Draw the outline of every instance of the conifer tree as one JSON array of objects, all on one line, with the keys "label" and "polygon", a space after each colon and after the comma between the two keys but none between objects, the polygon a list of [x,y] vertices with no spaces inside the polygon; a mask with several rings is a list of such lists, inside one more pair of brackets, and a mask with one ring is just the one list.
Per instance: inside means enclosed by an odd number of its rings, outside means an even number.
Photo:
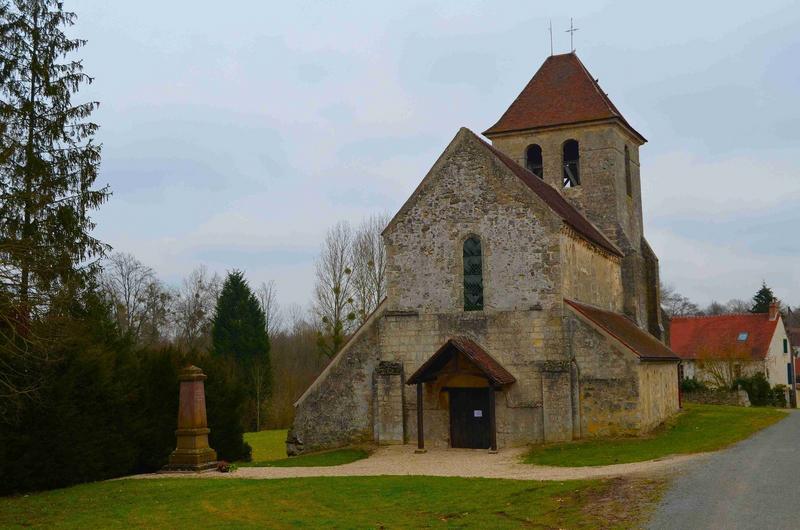
[{"label": "conifer tree", "polygon": [[0,398],[14,398],[35,393],[38,383],[35,376],[58,332],[52,318],[64,316],[74,297],[71,293],[82,286],[106,247],[91,235],[94,224],[89,214],[109,197],[108,188],[94,188],[100,161],[100,147],[93,138],[98,126],[88,120],[98,102],[73,103],[72,99],[81,86],[93,81],[84,71],[81,61],[73,56],[86,41],[67,37],[65,30],[74,24],[75,14],[63,10],[62,2],[55,0],[0,0],[0,321]]},{"label": "conifer tree", "polygon": [[217,302],[212,324],[212,348],[215,355],[229,356],[236,360],[245,381],[251,392],[255,407],[255,424],[256,430],[260,429],[261,419],[261,410],[271,390],[271,367],[269,354],[270,344],[266,329],[266,321],[264,312],[257,298],[249,286],[241,271],[235,270],[229,273],[224,282]]},{"label": "conifer tree", "polygon": [[754,296],[753,299],[753,305],[751,309],[751,313],[766,313],[769,311],[769,307],[775,298],[773,291],[768,287],[764,281],[762,281],[762,286]]},{"label": "conifer tree", "polygon": [[84,73],[81,60],[70,57],[87,41],[67,37],[63,31],[74,24],[76,14],[63,11],[62,1],[54,0],[0,0],[0,197],[0,251],[3,257],[3,277],[23,307],[41,304],[52,290],[79,278],[86,260],[102,254],[105,246],[91,235],[94,224],[88,213],[108,199],[108,188],[93,189],[100,161],[100,147],[93,138],[98,126],[87,120],[99,104],[95,102],[73,103],[72,97],[82,85],[91,83],[93,79]]}]

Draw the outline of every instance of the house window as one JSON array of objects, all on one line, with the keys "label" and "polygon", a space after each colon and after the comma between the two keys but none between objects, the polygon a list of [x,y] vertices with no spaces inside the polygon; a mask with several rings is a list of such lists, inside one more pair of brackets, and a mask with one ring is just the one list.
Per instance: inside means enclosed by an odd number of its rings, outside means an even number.
[{"label": "house window", "polygon": [[579,145],[577,141],[571,139],[564,142],[562,149],[563,173],[563,188],[580,186],[579,161]]},{"label": "house window", "polygon": [[734,375],[737,379],[741,377],[742,375],[742,368],[740,364],[736,363],[734,366]]},{"label": "house window", "polygon": [[788,353],[788,339],[783,339],[783,353]]},{"label": "house window", "polygon": [[540,146],[536,144],[528,146],[526,153],[526,168],[540,178],[543,179],[543,165],[542,150]]},{"label": "house window", "polygon": [[748,336],[748,332],[741,332],[738,336],[738,341],[743,342],[747,340]]},{"label": "house window", "polygon": [[626,192],[628,197],[632,197],[632,182],[630,162],[630,153],[629,149],[627,145],[625,145],[624,150],[624,161]]},{"label": "house window", "polygon": [[474,236],[467,239],[464,243],[463,247],[464,287],[464,311],[470,311],[483,310],[483,287],[481,241]]}]

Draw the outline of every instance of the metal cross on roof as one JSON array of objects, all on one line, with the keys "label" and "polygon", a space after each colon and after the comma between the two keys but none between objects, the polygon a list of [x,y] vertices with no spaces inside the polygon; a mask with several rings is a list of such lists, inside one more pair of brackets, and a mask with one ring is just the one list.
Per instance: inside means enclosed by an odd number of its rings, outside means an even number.
[{"label": "metal cross on roof", "polygon": [[570,33],[570,43],[571,51],[573,52],[575,51],[573,39],[574,39],[574,32],[579,30],[579,28],[575,28],[573,25],[573,20],[571,16],[570,21],[570,28],[571,29],[564,31]]}]

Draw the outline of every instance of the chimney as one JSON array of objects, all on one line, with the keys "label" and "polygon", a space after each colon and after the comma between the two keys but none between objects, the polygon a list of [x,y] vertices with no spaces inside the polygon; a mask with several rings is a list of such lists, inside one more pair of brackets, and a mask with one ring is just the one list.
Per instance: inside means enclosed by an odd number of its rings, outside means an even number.
[{"label": "chimney", "polygon": [[769,321],[773,321],[777,319],[779,314],[779,304],[777,300],[773,299],[774,300],[770,303],[769,310]]}]

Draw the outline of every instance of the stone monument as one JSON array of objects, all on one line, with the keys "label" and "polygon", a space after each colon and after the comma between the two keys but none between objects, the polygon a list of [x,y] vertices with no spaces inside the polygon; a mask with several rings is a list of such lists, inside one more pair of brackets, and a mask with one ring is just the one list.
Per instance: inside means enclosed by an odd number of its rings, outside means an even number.
[{"label": "stone monument", "polygon": [[178,428],[175,432],[177,436],[177,446],[170,456],[168,465],[163,469],[167,471],[201,471],[215,468],[217,456],[215,451],[209,446],[208,437],[210,430],[207,425],[204,385],[204,381],[207,377],[200,368],[190,365],[182,370],[179,376],[180,385],[178,421]]}]

